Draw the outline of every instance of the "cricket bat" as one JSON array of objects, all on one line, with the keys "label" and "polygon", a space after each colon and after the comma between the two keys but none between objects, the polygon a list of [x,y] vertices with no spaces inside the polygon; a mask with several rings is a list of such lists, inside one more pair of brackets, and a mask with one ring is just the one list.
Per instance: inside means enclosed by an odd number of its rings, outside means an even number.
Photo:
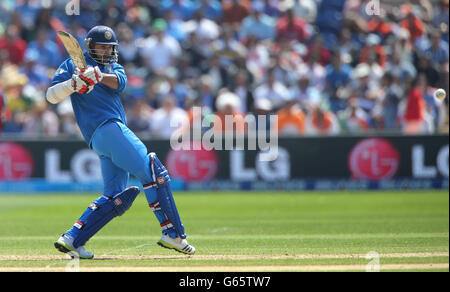
[{"label": "cricket bat", "polygon": [[77,67],[81,70],[83,70],[87,69],[87,66],[86,61],[84,57],[83,52],[77,40],[70,34],[66,32],[62,31],[57,31],[57,34],[59,37],[68,53],[74,64]]}]

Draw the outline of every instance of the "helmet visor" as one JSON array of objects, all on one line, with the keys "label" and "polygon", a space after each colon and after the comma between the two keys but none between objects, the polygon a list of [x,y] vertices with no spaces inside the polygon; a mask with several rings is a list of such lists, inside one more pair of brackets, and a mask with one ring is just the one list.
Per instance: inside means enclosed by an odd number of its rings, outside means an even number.
[{"label": "helmet visor", "polygon": [[118,62],[118,47],[119,46],[110,44],[94,43],[96,44],[90,44],[89,49],[89,54],[97,63],[102,65],[106,65]]}]

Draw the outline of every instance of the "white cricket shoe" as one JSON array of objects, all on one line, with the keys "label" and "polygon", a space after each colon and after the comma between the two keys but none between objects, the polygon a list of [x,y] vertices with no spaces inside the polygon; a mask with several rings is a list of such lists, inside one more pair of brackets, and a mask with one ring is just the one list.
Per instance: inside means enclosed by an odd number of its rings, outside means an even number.
[{"label": "white cricket shoe", "polygon": [[63,253],[66,253],[73,258],[87,259],[91,259],[94,258],[94,253],[86,251],[84,247],[80,247],[76,248],[73,247],[72,240],[67,237],[63,235],[54,243],[55,248],[59,251]]},{"label": "white cricket shoe", "polygon": [[189,255],[193,255],[196,251],[195,247],[189,244],[186,239],[181,239],[180,237],[172,238],[165,234],[163,234],[161,238],[158,242],[157,244],[164,248],[173,249],[181,253]]}]

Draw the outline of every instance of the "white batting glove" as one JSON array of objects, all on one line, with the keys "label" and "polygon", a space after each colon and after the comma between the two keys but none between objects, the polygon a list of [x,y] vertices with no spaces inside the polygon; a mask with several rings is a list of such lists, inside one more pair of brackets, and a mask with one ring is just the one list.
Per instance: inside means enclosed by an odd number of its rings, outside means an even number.
[{"label": "white batting glove", "polygon": [[71,83],[72,91],[81,94],[86,94],[92,91],[93,90],[93,86],[90,85],[80,77],[80,75],[75,72],[76,73],[72,75]]},{"label": "white batting glove", "polygon": [[98,66],[94,66],[96,67],[89,67],[88,69],[82,70],[81,70],[77,68],[79,71],[80,78],[90,85],[93,86],[97,84],[102,81],[103,77],[103,75],[101,71]]}]

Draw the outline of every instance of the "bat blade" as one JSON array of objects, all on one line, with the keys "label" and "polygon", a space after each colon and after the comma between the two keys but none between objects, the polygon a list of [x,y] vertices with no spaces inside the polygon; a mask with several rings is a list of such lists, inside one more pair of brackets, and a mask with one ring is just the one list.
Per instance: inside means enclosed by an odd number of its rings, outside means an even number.
[{"label": "bat blade", "polygon": [[83,52],[77,40],[70,34],[66,32],[62,31],[57,31],[57,34],[62,42],[73,62],[75,66],[79,68],[80,69],[87,69],[87,66],[86,61],[84,57]]}]

